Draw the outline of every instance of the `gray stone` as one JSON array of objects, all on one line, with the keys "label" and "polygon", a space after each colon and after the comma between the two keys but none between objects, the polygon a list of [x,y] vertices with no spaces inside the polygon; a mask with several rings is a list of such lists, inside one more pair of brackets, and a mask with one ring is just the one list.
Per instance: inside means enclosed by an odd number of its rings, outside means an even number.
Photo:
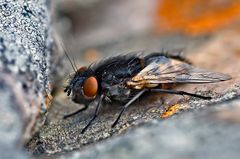
[{"label": "gray stone", "polygon": [[216,116],[219,112],[240,108],[240,100],[239,99],[226,103],[214,105],[206,110],[200,110],[196,112],[189,112],[179,116],[175,116],[167,120],[161,121],[154,120],[143,127],[137,129],[129,132],[123,136],[119,136],[113,139],[86,149],[81,152],[73,152],[72,154],[59,157],[62,159],[68,158],[69,159],[75,159],[79,158],[86,159],[92,159],[96,158],[103,159],[120,158],[128,159],[135,158],[142,159],[149,158],[153,159],[164,158],[168,159],[183,158],[195,158],[193,159],[212,158],[225,159],[230,158],[235,159],[239,158],[240,150],[240,136],[238,132],[240,131],[240,123],[233,123],[218,119]]},{"label": "gray stone", "polygon": [[29,139],[36,129],[35,125],[37,120],[40,124],[46,111],[45,94],[50,93],[49,82],[49,75],[50,50],[53,42],[50,30],[50,24],[46,0],[35,1],[35,0],[26,1],[2,0],[0,2],[0,101],[1,105],[0,110],[1,115],[0,116],[0,148],[1,158],[27,158],[27,155],[22,151],[24,143]]}]

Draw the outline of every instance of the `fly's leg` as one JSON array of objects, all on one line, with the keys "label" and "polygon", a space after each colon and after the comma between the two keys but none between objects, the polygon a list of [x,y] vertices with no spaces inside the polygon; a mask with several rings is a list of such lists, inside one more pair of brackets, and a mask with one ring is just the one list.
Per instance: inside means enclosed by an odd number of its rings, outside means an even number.
[{"label": "fly's leg", "polygon": [[86,110],[88,107],[88,105],[84,105],[84,107],[70,114],[65,115],[63,118],[64,119],[68,118],[77,114],[81,112]]},{"label": "fly's leg", "polygon": [[99,112],[103,97],[104,97],[102,94],[99,100],[96,108],[93,116],[86,126],[82,129],[81,134],[83,134],[95,119],[97,117],[98,113]]},{"label": "fly's leg", "polygon": [[172,58],[180,61],[185,62],[189,64],[191,64],[191,62],[187,59],[184,57],[182,53],[183,53],[183,49],[177,49],[173,50],[169,52],[164,50],[162,51],[164,55],[165,54],[166,57]]},{"label": "fly's leg", "polygon": [[184,57],[183,56],[181,53],[179,53],[175,55],[167,54],[166,55],[167,57],[175,59],[181,61],[185,62],[189,64],[191,64],[191,62],[187,59]]},{"label": "fly's leg", "polygon": [[190,93],[183,91],[174,90],[160,89],[149,89],[149,91],[154,92],[164,93],[173,94],[182,95],[186,95],[199,98],[203,99],[208,100],[212,99],[212,97],[199,95],[197,94]]},{"label": "fly's leg", "polygon": [[129,107],[132,103],[138,99],[146,90],[143,90],[140,92],[135,96],[127,103],[124,105],[116,120],[114,122],[111,127],[113,127],[111,128],[115,127],[119,120],[121,116],[125,109]]},{"label": "fly's leg", "polygon": [[[204,99],[209,100],[213,98],[209,97],[196,94],[190,93],[183,91],[172,90],[162,89],[148,89],[149,91],[154,92],[166,93],[170,94],[185,95],[191,96]],[[145,89],[140,92],[134,97],[126,104],[123,107],[117,118],[112,125],[112,127],[115,127],[119,120],[122,114],[126,108],[127,108],[135,101],[145,92],[148,90],[146,89]]]}]

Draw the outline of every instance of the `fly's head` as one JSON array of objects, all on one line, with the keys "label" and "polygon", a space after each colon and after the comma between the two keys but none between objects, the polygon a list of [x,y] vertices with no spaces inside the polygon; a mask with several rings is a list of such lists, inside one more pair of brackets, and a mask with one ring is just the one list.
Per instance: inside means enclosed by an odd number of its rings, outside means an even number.
[{"label": "fly's head", "polygon": [[81,68],[77,70],[73,77],[68,84],[65,89],[64,92],[66,92],[69,97],[71,93],[72,95],[72,100],[77,103],[82,104],[87,104],[91,102],[96,98],[98,91],[98,82],[96,78],[92,75],[91,76],[91,71],[85,67],[81,67]]}]

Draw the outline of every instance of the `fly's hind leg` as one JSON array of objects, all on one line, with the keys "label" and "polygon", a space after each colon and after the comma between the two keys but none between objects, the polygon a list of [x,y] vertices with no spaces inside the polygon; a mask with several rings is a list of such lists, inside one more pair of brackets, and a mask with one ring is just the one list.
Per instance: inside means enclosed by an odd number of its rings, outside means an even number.
[{"label": "fly's hind leg", "polygon": [[144,89],[131,99],[128,103],[124,105],[122,109],[117,118],[112,125],[112,127],[115,127],[121,117],[121,116],[126,108],[127,108],[135,101],[144,93],[147,91],[153,92],[166,93],[170,94],[185,95],[191,96],[207,100],[213,99],[211,97],[199,95],[197,94],[190,93],[183,91],[174,90],[160,89]]},{"label": "fly's hind leg", "polygon": [[156,88],[158,89],[149,89],[150,92],[157,92],[162,93],[173,94],[182,95],[186,95],[199,98],[207,100],[209,100],[213,98],[209,96],[204,96],[196,94],[190,93],[184,91],[172,90],[164,89],[160,89]]},{"label": "fly's hind leg", "polygon": [[165,55],[170,58],[178,60],[189,64],[192,64],[189,60],[182,55],[182,53],[179,53],[175,55],[172,55],[168,53]]},{"label": "fly's hind leg", "polygon": [[153,53],[155,54],[166,56],[166,57],[178,60],[186,63],[191,64],[191,62],[189,60],[184,57],[183,53],[183,49],[176,49],[168,51],[169,50],[162,49],[162,51],[158,53]]},{"label": "fly's hind leg", "polygon": [[143,90],[141,91],[135,96],[127,103],[125,104],[121,110],[121,111],[118,116],[117,118],[114,122],[111,127],[113,127],[111,128],[115,127],[119,120],[121,116],[125,109],[129,107],[132,103],[138,99],[146,90]]}]

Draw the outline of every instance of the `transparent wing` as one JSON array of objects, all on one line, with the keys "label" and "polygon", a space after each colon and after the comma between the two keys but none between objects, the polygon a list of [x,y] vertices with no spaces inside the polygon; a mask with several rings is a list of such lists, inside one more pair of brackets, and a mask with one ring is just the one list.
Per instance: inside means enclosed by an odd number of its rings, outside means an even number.
[{"label": "transparent wing", "polygon": [[209,83],[223,81],[231,79],[230,75],[226,75],[221,73],[213,72],[200,68],[198,68],[184,62],[172,59],[160,59],[156,58],[156,60],[154,60],[135,76],[128,83],[129,86],[146,85],[151,84],[155,84],[176,83]]}]

